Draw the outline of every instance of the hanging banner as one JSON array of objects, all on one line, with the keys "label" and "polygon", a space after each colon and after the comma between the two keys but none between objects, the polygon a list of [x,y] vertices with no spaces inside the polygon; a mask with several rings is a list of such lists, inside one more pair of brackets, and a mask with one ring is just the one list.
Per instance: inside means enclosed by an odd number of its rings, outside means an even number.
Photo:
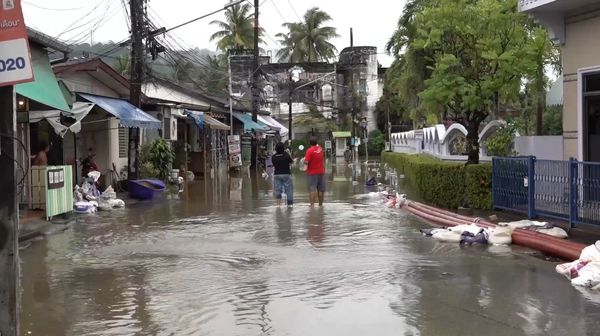
[{"label": "hanging banner", "polygon": [[28,40],[28,35],[23,16],[21,5],[21,0],[0,0],[0,86],[4,86],[33,81],[34,77]]}]

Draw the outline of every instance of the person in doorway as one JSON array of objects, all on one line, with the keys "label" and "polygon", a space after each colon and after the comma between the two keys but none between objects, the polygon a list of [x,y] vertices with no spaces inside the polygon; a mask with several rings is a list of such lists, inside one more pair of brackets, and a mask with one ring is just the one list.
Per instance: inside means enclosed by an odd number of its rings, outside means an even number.
[{"label": "person in doorway", "polygon": [[349,147],[348,146],[344,152],[344,156],[346,164],[350,164],[352,160],[352,153]]},{"label": "person in doorway", "polygon": [[321,146],[317,144],[317,139],[315,136],[311,136],[309,142],[311,146],[306,152],[304,159],[304,161],[307,166],[306,172],[307,176],[310,206],[313,207],[318,197],[319,206],[323,205],[325,189],[325,175],[324,152]]},{"label": "person in doorway", "polygon": [[272,164],[274,168],[274,193],[277,200],[278,206],[281,205],[282,198],[282,194],[285,193],[287,200],[287,206],[293,206],[293,185],[290,166],[293,162],[291,156],[286,153],[284,144],[280,142],[276,144],[275,149],[276,153],[271,157]]},{"label": "person in doorway", "polygon": [[40,145],[40,150],[36,155],[33,161],[33,165],[36,166],[47,166],[48,164],[48,155],[47,155],[50,149],[50,147],[47,142],[42,142]]}]

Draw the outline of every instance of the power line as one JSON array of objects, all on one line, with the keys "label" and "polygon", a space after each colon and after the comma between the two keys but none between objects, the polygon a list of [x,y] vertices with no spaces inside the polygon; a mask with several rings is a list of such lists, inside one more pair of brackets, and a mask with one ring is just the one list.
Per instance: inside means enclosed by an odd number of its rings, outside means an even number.
[{"label": "power line", "polygon": [[40,6],[36,4],[32,3],[28,1],[22,1],[23,3],[33,7],[45,10],[54,11],[73,11],[82,9],[82,7],[76,8],[51,8]]},{"label": "power line", "polygon": [[300,16],[299,16],[292,3],[290,0],[287,0],[287,1],[297,18],[298,18],[299,22],[302,22],[302,20]]}]

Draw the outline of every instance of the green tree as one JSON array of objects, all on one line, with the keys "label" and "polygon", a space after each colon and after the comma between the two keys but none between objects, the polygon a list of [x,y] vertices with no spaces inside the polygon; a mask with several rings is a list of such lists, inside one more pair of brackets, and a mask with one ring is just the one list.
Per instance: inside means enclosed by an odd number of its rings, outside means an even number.
[{"label": "green tree", "polygon": [[146,151],[143,162],[144,167],[150,171],[154,171],[158,175],[157,177],[164,181],[168,180],[172,164],[175,158],[175,155],[170,146],[164,139],[158,139],[152,143]]},{"label": "green tree", "polygon": [[539,37],[527,30],[530,20],[525,14],[517,12],[517,0],[437,0],[420,12],[416,17],[417,37],[411,44],[412,48],[433,53],[433,63],[431,76],[425,82],[425,88],[419,95],[427,108],[434,112],[441,111],[465,125],[468,131],[467,138],[468,163],[479,163],[479,139],[478,134],[480,125],[496,108],[500,99],[505,102],[518,101],[521,86],[523,79],[534,74],[536,70],[535,50],[532,46]]},{"label": "green tree", "polygon": [[[220,30],[216,32],[210,37],[210,41],[217,41],[217,48],[225,52],[231,49],[235,50],[250,49],[254,49],[254,17],[250,3],[243,3],[228,8],[225,12],[225,21],[214,20],[209,23],[212,25],[216,25]],[[263,43],[262,36],[264,30],[260,28],[259,39],[259,43]]]},{"label": "green tree", "polygon": [[424,126],[427,115],[423,107],[419,93],[425,89],[425,80],[430,77],[433,64],[433,55],[431,51],[427,49],[414,48],[411,44],[417,37],[417,28],[415,24],[415,17],[433,0],[412,0],[406,3],[403,14],[399,19],[396,30],[386,45],[386,51],[391,55],[397,57],[388,70],[387,75],[386,88],[393,95],[398,95],[400,101],[405,105],[407,114],[413,121],[413,127]]},{"label": "green tree", "polygon": [[223,54],[219,55],[203,57],[203,65],[198,68],[196,86],[200,89],[209,94],[218,96],[227,95],[228,89],[227,90],[228,80],[228,70],[227,57]]},{"label": "green tree", "polygon": [[277,34],[283,47],[276,55],[279,61],[298,62],[303,62],[326,61],[334,59],[337,53],[337,49],[329,40],[339,37],[335,27],[327,26],[323,26],[332,19],[330,15],[316,7],[310,9],[304,14],[302,22],[284,23],[283,25],[289,32]]},{"label": "green tree", "polygon": [[129,55],[121,55],[119,56],[118,56],[114,65],[114,70],[116,71],[123,76],[127,78],[129,78],[130,75],[131,63]]},{"label": "green tree", "polygon": [[175,81],[180,82],[189,82],[194,79],[192,74],[195,70],[195,65],[190,60],[183,56],[179,56],[173,60],[172,65],[171,72],[172,70],[171,76]]}]

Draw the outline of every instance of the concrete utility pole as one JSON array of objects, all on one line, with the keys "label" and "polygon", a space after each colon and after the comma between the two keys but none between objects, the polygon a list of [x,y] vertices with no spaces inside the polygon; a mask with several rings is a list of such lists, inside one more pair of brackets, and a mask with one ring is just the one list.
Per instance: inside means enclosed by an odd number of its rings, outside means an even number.
[{"label": "concrete utility pole", "polygon": [[[139,108],[141,107],[142,86],[144,74],[144,62],[145,48],[143,38],[145,33],[144,16],[144,5],[147,0],[130,0],[131,34],[132,47],[131,52],[130,100],[131,104]],[[133,143],[135,147],[134,151],[135,153],[133,159],[131,156],[131,146],[128,157],[128,179],[139,179],[140,167],[140,128],[129,128],[129,145],[130,147]],[[132,170],[132,159],[134,166]]]},{"label": "concrete utility pole", "polygon": [[19,273],[18,222],[15,160],[16,156],[14,137],[16,133],[15,95],[13,86],[0,87],[0,177],[0,188],[3,194],[0,198],[0,336],[20,336],[19,329]]},{"label": "concrete utility pole", "polygon": [[387,141],[390,142],[391,140],[391,131],[390,110],[390,101],[388,85],[387,78],[387,72],[384,77],[384,90],[385,108],[387,119],[386,130],[387,128]]},{"label": "concrete utility pole", "polygon": [[[252,121],[257,122],[258,111],[259,107],[258,75],[259,63],[259,35],[260,31],[259,20],[259,0],[254,0],[254,7],[255,11],[254,16],[254,62],[253,66],[252,87]],[[252,145],[251,152],[251,167],[256,167],[257,156],[257,152],[258,140]]]}]

